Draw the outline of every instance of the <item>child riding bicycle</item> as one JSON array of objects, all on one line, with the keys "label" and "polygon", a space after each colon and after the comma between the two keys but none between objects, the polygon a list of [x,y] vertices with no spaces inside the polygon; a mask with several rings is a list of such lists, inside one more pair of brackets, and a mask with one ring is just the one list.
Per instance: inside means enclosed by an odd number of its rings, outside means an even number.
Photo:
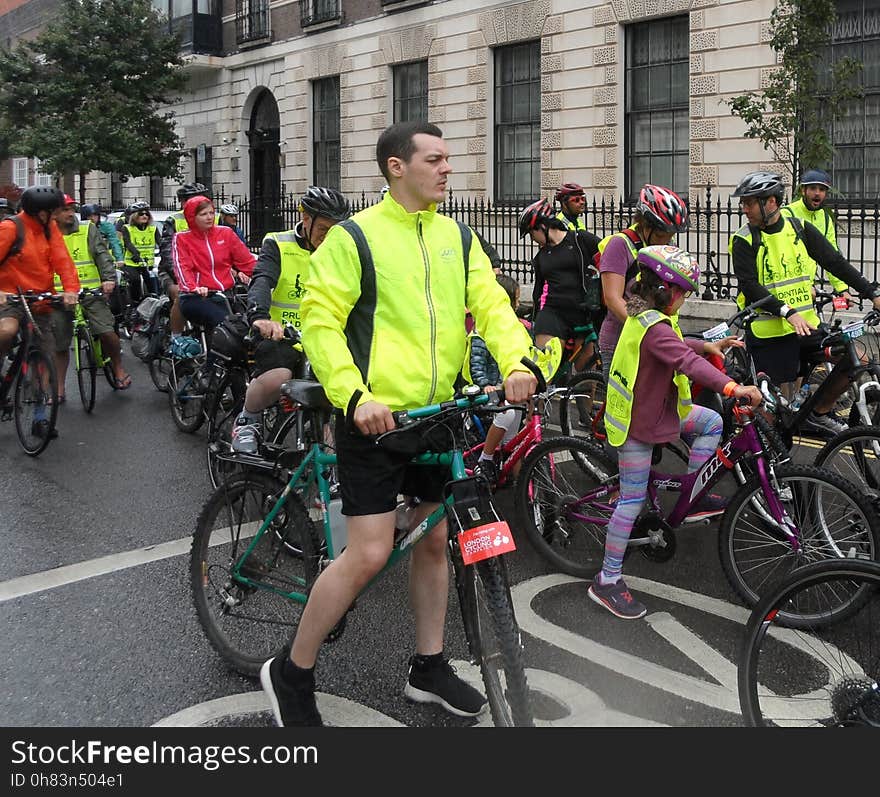
[{"label": "child riding bicycle", "polygon": [[[588,590],[591,599],[622,619],[637,619],[645,615],[646,607],[632,596],[621,576],[623,556],[634,524],[646,500],[648,478],[654,446],[683,437],[690,445],[688,472],[695,472],[715,451],[723,429],[722,419],[714,410],[692,404],[688,377],[726,396],[745,397],[756,407],[763,399],[758,387],[738,385],[702,358],[706,343],[696,339],[683,339],[676,317],[686,298],[699,288],[700,265],[690,254],[672,245],[642,247],[637,256],[639,272],[627,304],[627,316],[610,366],[605,421],[608,442],[619,449],[620,495],[608,525],[603,566]],[[695,520],[723,513],[726,501],[720,496],[708,495],[688,519]]]}]

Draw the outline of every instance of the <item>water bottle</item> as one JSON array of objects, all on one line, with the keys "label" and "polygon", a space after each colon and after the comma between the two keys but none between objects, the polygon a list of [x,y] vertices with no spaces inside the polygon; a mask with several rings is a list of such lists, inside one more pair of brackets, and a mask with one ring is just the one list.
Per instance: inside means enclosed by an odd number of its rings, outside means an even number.
[{"label": "water bottle", "polygon": [[794,397],[790,403],[790,408],[794,411],[798,410],[810,395],[813,386],[808,383],[804,383]]},{"label": "water bottle", "polygon": [[345,517],[342,513],[342,499],[338,497],[330,500],[328,507],[330,526],[331,540],[334,558],[338,557],[347,544],[347,522]]}]

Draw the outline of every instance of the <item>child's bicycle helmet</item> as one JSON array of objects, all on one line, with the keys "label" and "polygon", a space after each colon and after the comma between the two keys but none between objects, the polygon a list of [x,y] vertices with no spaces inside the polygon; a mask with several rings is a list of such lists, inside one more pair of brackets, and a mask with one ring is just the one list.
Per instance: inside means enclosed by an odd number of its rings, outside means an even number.
[{"label": "child's bicycle helmet", "polygon": [[685,291],[695,291],[699,290],[700,268],[698,260],[681,248],[670,245],[652,245],[640,249],[636,260],[640,268],[651,272],[658,276],[665,283],[677,286]]}]

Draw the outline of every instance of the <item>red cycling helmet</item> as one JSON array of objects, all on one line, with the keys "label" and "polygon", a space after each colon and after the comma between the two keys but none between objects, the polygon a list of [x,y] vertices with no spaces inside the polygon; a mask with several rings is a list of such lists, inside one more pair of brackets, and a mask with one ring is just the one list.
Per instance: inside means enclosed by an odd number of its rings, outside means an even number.
[{"label": "red cycling helmet", "polygon": [[63,206],[69,206],[77,204],[76,200],[71,197],[70,195],[64,194],[63,199]]},{"label": "red cycling helmet", "polygon": [[687,229],[688,219],[688,211],[682,199],[674,192],[661,186],[645,184],[640,192],[636,208],[648,224],[657,229],[670,233],[682,232]]},{"label": "red cycling helmet", "polygon": [[577,183],[567,182],[561,185],[557,190],[555,196],[555,201],[564,201],[574,196],[585,196],[583,187]]},{"label": "red cycling helmet", "polygon": [[549,226],[564,227],[555,216],[555,210],[548,200],[542,198],[525,207],[519,216],[518,225],[521,238],[532,231],[539,230],[546,232]]}]

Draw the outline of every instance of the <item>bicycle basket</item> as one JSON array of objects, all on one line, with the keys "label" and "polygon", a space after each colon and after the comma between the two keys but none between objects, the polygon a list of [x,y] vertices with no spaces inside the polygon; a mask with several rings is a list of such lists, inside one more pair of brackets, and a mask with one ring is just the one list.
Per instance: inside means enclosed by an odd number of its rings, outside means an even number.
[{"label": "bicycle basket", "polygon": [[170,349],[172,356],[181,359],[186,359],[195,357],[201,354],[202,350],[200,342],[195,338],[187,336],[180,336],[172,339]]},{"label": "bicycle basket", "polygon": [[455,443],[452,431],[444,422],[433,423],[426,421],[402,428],[383,433],[376,438],[377,445],[392,454],[410,458],[429,451],[437,453],[448,451],[454,447]]},{"label": "bicycle basket", "polygon": [[249,328],[247,322],[237,315],[227,318],[214,329],[211,338],[211,348],[220,358],[235,364],[243,365],[247,364],[248,348],[244,340]]}]

